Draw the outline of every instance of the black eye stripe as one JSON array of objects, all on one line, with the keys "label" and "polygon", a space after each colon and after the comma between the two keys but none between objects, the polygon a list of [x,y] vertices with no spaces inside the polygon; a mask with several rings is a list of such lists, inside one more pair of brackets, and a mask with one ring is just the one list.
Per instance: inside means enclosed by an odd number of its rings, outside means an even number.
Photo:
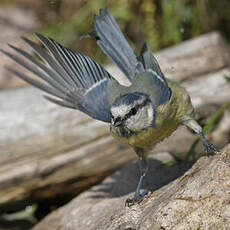
[{"label": "black eye stripe", "polygon": [[[125,115],[124,120],[126,120],[132,116],[133,116],[137,113],[138,109],[139,109],[145,106],[150,102],[152,102],[148,99],[147,99],[141,104],[139,104],[134,107]],[[135,113],[134,111],[135,109]]]},{"label": "black eye stripe", "polygon": [[117,117],[116,119],[116,123],[117,122],[121,121],[121,117]]},{"label": "black eye stripe", "polygon": [[137,109],[135,107],[131,109],[130,113],[133,115],[135,115],[137,113]]},{"label": "black eye stripe", "polygon": [[127,119],[128,118],[135,115],[140,107],[141,106],[136,106],[130,110],[126,115],[127,115]]},{"label": "black eye stripe", "polygon": [[136,115],[136,114],[140,108],[144,107],[145,106],[149,103],[152,103],[150,99],[151,98],[146,98],[141,104],[137,104],[135,107],[131,108],[129,112],[122,118],[119,116],[116,118],[111,114],[111,118],[114,120],[115,118],[116,122],[117,122],[126,120],[132,116]]}]

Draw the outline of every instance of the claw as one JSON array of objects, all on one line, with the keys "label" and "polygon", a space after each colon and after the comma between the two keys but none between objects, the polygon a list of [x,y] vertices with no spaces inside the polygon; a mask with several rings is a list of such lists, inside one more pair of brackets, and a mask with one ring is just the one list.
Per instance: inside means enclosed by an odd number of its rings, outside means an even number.
[{"label": "claw", "polygon": [[211,143],[206,140],[207,141],[204,145],[205,147],[205,151],[208,157],[212,156],[219,152],[219,150],[217,150],[215,146]]},{"label": "claw", "polygon": [[125,206],[130,207],[135,204],[139,203],[144,199],[145,195],[149,194],[148,193],[148,189],[145,189],[142,193],[137,195],[135,194],[136,195],[132,198],[130,198],[126,199]]},{"label": "claw", "polygon": [[133,197],[135,198],[130,198],[126,199],[125,205],[126,207],[130,207],[137,203],[140,203],[143,199],[143,197]]},{"label": "claw", "polygon": [[220,151],[218,150],[217,150],[215,146],[207,140],[203,134],[202,132],[200,135],[202,139],[203,144],[205,148],[206,155],[209,157],[214,155]]}]

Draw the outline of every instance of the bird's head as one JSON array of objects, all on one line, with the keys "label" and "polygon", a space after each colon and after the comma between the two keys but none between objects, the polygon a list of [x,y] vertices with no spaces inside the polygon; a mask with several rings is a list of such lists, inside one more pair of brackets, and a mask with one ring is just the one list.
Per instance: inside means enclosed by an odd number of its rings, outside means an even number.
[{"label": "bird's head", "polygon": [[133,134],[137,134],[150,127],[153,127],[155,118],[155,114],[154,107],[152,101],[148,95],[140,92],[133,92],[135,93],[130,93],[123,95],[115,100],[111,108],[111,130],[116,133],[120,136],[129,137],[133,135]]}]

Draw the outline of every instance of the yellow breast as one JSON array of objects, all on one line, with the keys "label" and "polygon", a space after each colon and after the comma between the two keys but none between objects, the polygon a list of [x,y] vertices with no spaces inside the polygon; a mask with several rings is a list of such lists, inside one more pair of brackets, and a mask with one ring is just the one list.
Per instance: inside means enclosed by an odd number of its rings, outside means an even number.
[{"label": "yellow breast", "polygon": [[129,145],[133,147],[149,148],[165,138],[171,135],[178,127],[187,116],[194,116],[194,110],[191,103],[190,98],[185,89],[181,87],[176,83],[168,81],[169,86],[172,91],[172,95],[171,99],[167,103],[156,108],[156,115],[154,127],[151,127],[136,134],[128,138],[119,136],[115,133],[111,132],[111,133],[117,140],[121,142]]}]

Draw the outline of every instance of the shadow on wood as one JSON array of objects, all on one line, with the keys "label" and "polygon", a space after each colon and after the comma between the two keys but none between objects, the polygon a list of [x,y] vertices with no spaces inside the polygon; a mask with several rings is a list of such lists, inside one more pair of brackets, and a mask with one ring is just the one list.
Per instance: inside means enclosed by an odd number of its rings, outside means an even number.
[{"label": "shadow on wood", "polygon": [[[125,168],[106,179],[100,184],[81,194],[68,204],[55,211],[39,223],[33,230],[44,230],[45,226],[49,226],[49,230],[56,230],[60,229],[65,230],[97,230],[120,230],[118,229],[146,230],[171,229],[169,230],[188,229],[199,229],[204,230],[208,229],[223,230],[227,230],[230,225],[230,213],[229,208],[230,192],[230,144],[225,149],[213,157],[202,157],[182,176],[170,183],[156,190],[147,196],[142,202],[131,207],[125,207],[125,200],[133,194],[125,195],[121,197],[115,197],[99,196],[95,197],[95,193],[113,193],[124,186],[131,184],[131,181],[135,181],[135,176],[132,172],[132,164],[127,165]],[[154,177],[157,181],[169,177],[168,173],[175,175],[180,171],[186,170],[188,165],[184,164],[175,166],[169,170],[162,168],[159,172],[158,177]],[[110,186],[108,191],[104,189],[115,177],[118,182],[118,188]],[[130,177],[124,178],[124,173],[128,173]],[[124,179],[129,181],[123,182]]]}]

